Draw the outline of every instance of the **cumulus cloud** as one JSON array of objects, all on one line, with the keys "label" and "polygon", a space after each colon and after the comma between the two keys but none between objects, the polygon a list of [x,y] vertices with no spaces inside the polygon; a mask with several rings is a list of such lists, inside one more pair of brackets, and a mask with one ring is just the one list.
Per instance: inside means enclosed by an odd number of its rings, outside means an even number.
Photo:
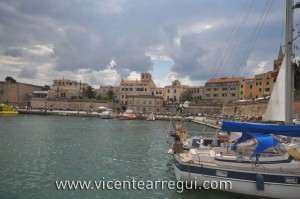
[{"label": "cumulus cloud", "polygon": [[[117,84],[121,78],[128,78],[132,76],[134,71],[138,74],[142,72],[153,71],[153,60],[168,60],[172,63],[171,72],[178,78],[186,79],[187,83],[203,81],[216,76],[227,76],[245,67],[241,75],[250,76],[262,61],[267,63],[263,69],[271,68],[272,61],[276,58],[280,42],[282,14],[284,6],[281,2],[275,1],[265,25],[262,29],[248,62],[241,64],[243,55],[260,16],[265,5],[265,1],[256,1],[249,13],[248,19],[242,26],[239,37],[235,39],[235,44],[233,49],[222,63],[218,64],[229,36],[235,27],[236,22],[246,15],[240,14],[243,9],[250,9],[251,2],[235,0],[225,1],[200,1],[162,0],[144,1],[120,0],[90,0],[86,1],[78,0],[56,0],[40,1],[32,0],[24,1],[13,0],[0,2],[0,54],[7,57],[1,64],[7,68],[11,67],[20,77],[29,80],[30,77],[40,78],[43,83],[59,77],[45,76],[45,65],[50,74],[66,74],[71,77],[85,80],[94,85],[98,85],[106,81]],[[24,63],[24,66],[8,64],[15,60],[11,58],[18,58],[18,63]]]}]

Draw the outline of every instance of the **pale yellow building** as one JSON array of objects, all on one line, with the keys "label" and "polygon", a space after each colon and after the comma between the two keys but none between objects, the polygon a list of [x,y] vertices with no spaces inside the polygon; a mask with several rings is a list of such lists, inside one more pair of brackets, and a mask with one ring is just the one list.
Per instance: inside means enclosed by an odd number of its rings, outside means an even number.
[{"label": "pale yellow building", "polygon": [[128,105],[128,98],[127,100],[128,95],[137,96],[137,95],[150,96],[152,95],[152,89],[156,89],[157,88],[153,80],[152,79],[152,75],[149,73],[141,73],[141,79],[139,80],[122,80],[119,86],[119,101],[121,105]]},{"label": "pale yellow building", "polygon": [[166,86],[165,85],[165,90],[164,101],[167,103],[179,103],[181,99],[182,95],[184,92],[188,87],[189,86],[184,85],[183,86],[179,80],[176,80],[172,82],[172,85]]},{"label": "pale yellow building", "polygon": [[53,84],[51,86],[51,91],[48,92],[48,98],[51,99],[69,99],[73,97],[76,97],[83,96],[83,92],[89,85],[90,84],[75,81],[73,80],[66,79],[62,78],[64,79],[59,79],[53,80]]}]

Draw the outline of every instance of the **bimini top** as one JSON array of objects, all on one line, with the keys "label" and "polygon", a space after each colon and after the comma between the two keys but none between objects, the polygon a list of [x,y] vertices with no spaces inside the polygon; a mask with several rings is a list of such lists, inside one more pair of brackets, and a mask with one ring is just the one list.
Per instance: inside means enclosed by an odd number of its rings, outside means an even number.
[{"label": "bimini top", "polygon": [[273,137],[267,134],[252,133],[252,134],[243,132],[242,135],[232,147],[231,149],[236,151],[236,147],[238,144],[243,142],[254,138],[255,139],[258,141],[255,149],[251,156],[255,156],[260,153],[268,149],[277,145],[279,141]]},{"label": "bimini top", "polygon": [[295,137],[300,137],[300,125],[285,125],[267,124],[263,124],[240,122],[223,121],[222,124],[222,131],[237,132],[249,133],[270,134],[286,136]]}]

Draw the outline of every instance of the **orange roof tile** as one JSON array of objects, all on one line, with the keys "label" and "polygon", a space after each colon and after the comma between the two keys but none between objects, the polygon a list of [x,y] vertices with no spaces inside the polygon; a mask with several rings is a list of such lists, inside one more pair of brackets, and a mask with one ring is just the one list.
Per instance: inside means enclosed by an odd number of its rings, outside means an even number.
[{"label": "orange roof tile", "polygon": [[224,83],[235,82],[237,81],[242,82],[244,78],[243,77],[239,77],[233,78],[224,77],[222,78],[214,78],[210,79],[205,83]]}]

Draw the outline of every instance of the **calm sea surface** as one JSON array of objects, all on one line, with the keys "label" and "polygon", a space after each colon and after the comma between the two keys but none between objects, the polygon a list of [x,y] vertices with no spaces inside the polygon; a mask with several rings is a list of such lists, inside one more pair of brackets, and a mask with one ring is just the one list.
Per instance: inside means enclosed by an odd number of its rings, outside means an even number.
[{"label": "calm sea surface", "polygon": [[[172,166],[171,156],[166,153],[169,146],[166,141],[170,139],[166,135],[169,129],[169,121],[156,121],[152,122],[139,120],[133,121],[125,121],[117,119],[105,120],[98,118],[90,118],[54,116],[21,115],[9,117],[0,117],[0,198],[77,198],[175,198],[190,199],[209,198],[213,199],[222,198],[241,198],[241,196],[217,191],[189,190],[184,190],[183,193],[178,193],[174,190],[165,189],[149,190],[57,190],[55,181],[66,180],[96,181],[107,180],[134,180],[138,181],[157,180],[175,181],[175,176]],[[190,131],[203,132],[211,132],[215,130],[193,123],[188,123],[184,126]]]}]

